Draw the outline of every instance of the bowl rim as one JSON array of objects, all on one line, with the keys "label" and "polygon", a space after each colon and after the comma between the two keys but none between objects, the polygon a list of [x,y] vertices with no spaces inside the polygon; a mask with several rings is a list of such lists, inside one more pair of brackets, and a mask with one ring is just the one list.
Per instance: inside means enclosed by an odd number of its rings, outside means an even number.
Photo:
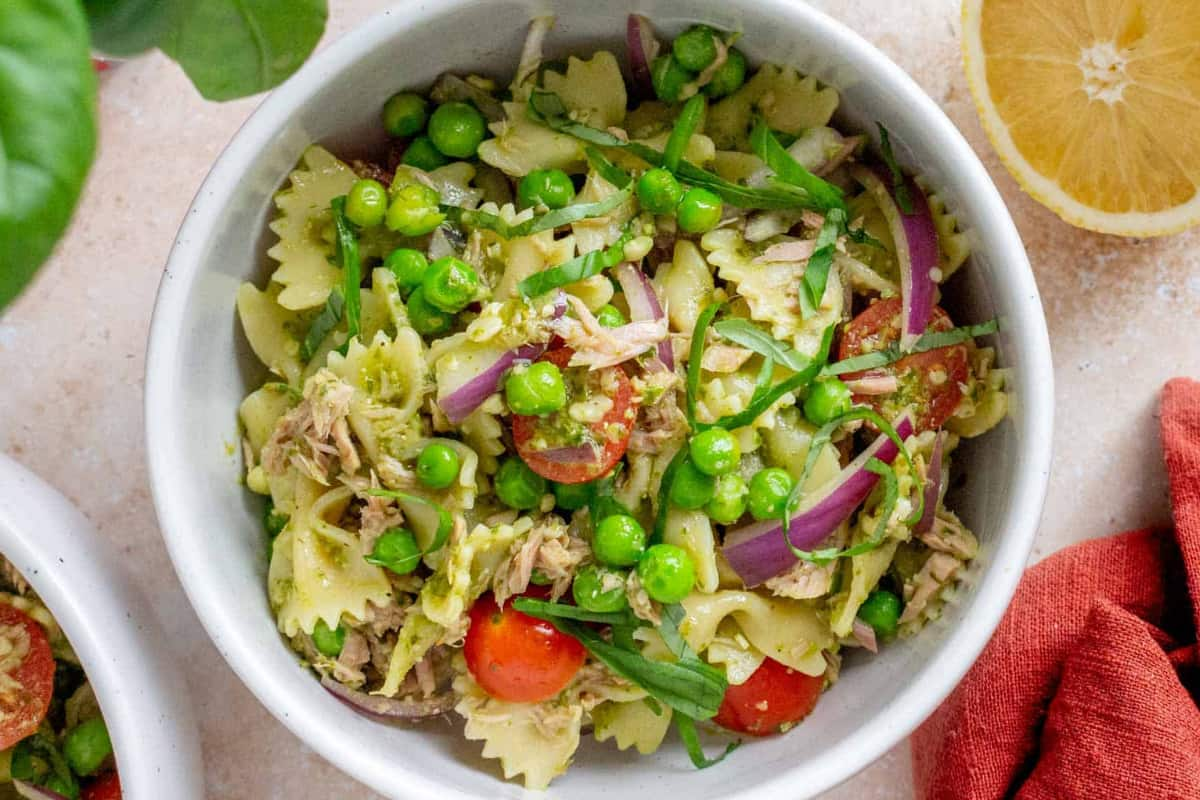
[{"label": "bowl rim", "polygon": [[93,687],[112,739],[123,791],[129,799],[171,797],[183,800],[199,800],[204,797],[203,772],[199,736],[186,683],[165,644],[167,640],[143,593],[134,586],[112,549],[80,511],[53,487],[14,460],[0,452],[0,551],[18,569],[66,635]]},{"label": "bowl rim", "polygon": [[[1047,327],[1036,283],[1021,238],[1004,202],[978,156],[951,120],[905,71],[855,31],[810,5],[782,0],[738,0],[752,2],[766,13],[827,38],[884,88],[906,99],[912,110],[905,115],[920,118],[943,163],[953,161],[963,183],[970,186],[1002,245],[992,256],[1005,265],[1010,295],[1027,298],[1009,318],[1011,328],[1022,332],[1010,345],[1029,380],[1022,383],[1020,467],[1010,491],[1015,501],[989,566],[973,592],[971,621],[948,631],[940,647],[889,705],[805,770],[805,791],[815,795],[841,783],[886,753],[925,720],[961,680],[983,649],[1005,613],[1024,569],[1038,528],[1049,479],[1054,411],[1053,373]],[[200,272],[200,254],[245,167],[273,139],[281,121],[366,52],[470,0],[439,0],[375,14],[315,55],[299,72],[265,99],[226,146],[197,192],[170,254],[158,292],[149,335],[145,379],[146,441],[170,441],[180,415],[166,366],[177,361],[185,333],[180,326],[187,297]],[[185,469],[169,448],[148,449],[150,484],[163,536],[180,582],[208,634],[236,674],[268,710],[296,736],[350,776],[390,796],[418,797],[435,793],[465,800],[476,796],[447,787],[427,773],[399,764],[385,765],[354,744],[319,735],[321,720],[316,710],[296,703],[256,661],[249,641],[240,633],[235,609],[205,587],[205,567],[189,535],[190,521],[178,511],[173,477]],[[797,797],[790,771],[784,771],[728,798]],[[399,769],[407,773],[402,795],[389,777]]]}]

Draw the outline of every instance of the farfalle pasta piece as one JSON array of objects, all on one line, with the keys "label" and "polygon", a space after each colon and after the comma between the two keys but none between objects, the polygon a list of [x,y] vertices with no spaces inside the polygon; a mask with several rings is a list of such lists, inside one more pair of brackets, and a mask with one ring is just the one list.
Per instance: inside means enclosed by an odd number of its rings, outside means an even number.
[{"label": "farfalle pasta piece", "polygon": [[323,229],[330,220],[330,202],[337,196],[347,194],[357,179],[352,169],[320,146],[314,145],[304,151],[299,165],[289,176],[289,186],[275,195],[275,203],[279,214],[268,226],[280,239],[268,252],[269,256],[280,263],[271,278],[283,287],[278,298],[279,305],[291,310],[315,308],[324,304],[330,290],[341,281],[341,272],[330,260],[333,250],[332,243],[324,238]]},{"label": "farfalle pasta piece", "polygon": [[248,342],[256,357],[273,373],[284,379],[288,384],[297,385],[304,370],[300,357],[301,340],[306,329],[306,318],[301,313],[284,308],[277,301],[282,288],[277,284],[271,284],[266,291],[261,291],[252,284],[244,283],[238,288],[237,301],[238,315]]},{"label": "farfalle pasta piece", "polygon": [[713,592],[718,588],[719,578],[716,556],[716,544],[711,520],[703,510],[691,511],[672,507],[668,512],[663,533],[663,541],[681,548],[688,553],[695,568],[695,587],[702,592]]},{"label": "farfalle pasta piece", "polygon": [[603,129],[623,125],[627,103],[627,95],[618,60],[609,51],[597,51],[592,58],[586,60],[573,56],[569,57],[565,73],[548,70],[543,75],[543,88],[559,97],[575,119],[593,127]]},{"label": "farfalle pasta piece", "polygon": [[924,176],[918,176],[915,180],[925,193],[937,234],[940,252],[939,267],[941,274],[938,282],[943,282],[951,277],[962,265],[970,255],[971,248],[969,235],[960,228],[958,218],[949,208],[941,195]]},{"label": "farfalle pasta piece", "polygon": [[558,168],[571,172],[580,171],[585,163],[584,147],[581,141],[569,135],[558,133],[528,118],[526,106],[522,103],[509,102],[504,104],[507,119],[489,125],[495,136],[479,145],[478,155],[482,161],[514,177],[520,177],[538,169]]},{"label": "farfalle pasta piece", "polygon": [[827,125],[838,107],[839,95],[834,88],[820,86],[815,78],[800,76],[794,68],[766,64],[736,92],[713,105],[708,114],[705,130],[719,149],[748,151],[749,132],[755,115],[760,115],[771,129],[798,136],[806,129]]},{"label": "farfalle pasta piece", "polygon": [[344,615],[360,620],[366,618],[368,603],[383,607],[393,601],[391,583],[382,569],[365,562],[365,553],[360,537],[336,525],[354,495],[349,488],[328,489],[303,476],[296,475],[295,508],[286,527],[274,542],[268,575],[269,597],[282,633],[289,638],[301,632],[309,634],[320,619],[335,629]]},{"label": "farfalle pasta piece", "polygon": [[613,740],[620,751],[634,748],[643,755],[654,753],[661,745],[670,727],[673,711],[666,706],[657,703],[657,709],[644,700],[622,702],[605,702],[595,707],[591,713],[596,741],[602,742]]}]

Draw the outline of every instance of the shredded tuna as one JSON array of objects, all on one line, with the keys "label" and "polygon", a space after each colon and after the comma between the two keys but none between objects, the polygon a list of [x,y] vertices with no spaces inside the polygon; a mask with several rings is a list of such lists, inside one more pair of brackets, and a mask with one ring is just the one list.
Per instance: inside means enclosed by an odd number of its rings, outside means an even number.
[{"label": "shredded tuna", "polygon": [[569,588],[576,570],[591,550],[585,541],[571,534],[566,523],[556,515],[547,515],[534,525],[525,539],[517,545],[510,558],[498,568],[493,580],[493,593],[498,604],[502,604],[510,597],[526,592],[535,569],[552,582],[551,599],[556,600]]},{"label": "shredded tuna", "polygon": [[815,250],[816,240],[809,239],[807,240],[796,240],[778,243],[770,246],[760,255],[754,259],[754,263],[775,262],[785,262],[804,261],[811,257]]},{"label": "shredded tuna", "polygon": [[852,627],[853,640],[872,653],[877,653],[878,649],[877,640],[874,629],[870,625],[859,618],[855,618]]},{"label": "shredded tuna", "polygon": [[626,582],[626,594],[631,609],[638,618],[645,620],[656,626],[661,625],[661,614],[658,606],[649,596],[642,584],[641,584],[636,570],[630,572]]},{"label": "shredded tuna", "polygon": [[836,562],[820,565],[807,561],[800,560],[790,570],[766,581],[764,585],[773,595],[801,600],[818,597],[829,593],[837,567]]},{"label": "shredded tuna", "polygon": [[899,621],[902,624],[917,620],[935,595],[958,571],[963,562],[949,553],[933,552],[916,575],[905,583],[904,592],[906,605]]},{"label": "shredded tuna", "polygon": [[705,348],[701,363],[702,369],[716,373],[733,373],[742,367],[754,353],[750,350],[740,347],[721,344],[714,344]]},{"label": "shredded tuna", "polygon": [[342,649],[335,663],[332,674],[335,679],[344,683],[359,685],[366,679],[362,667],[370,662],[371,657],[370,648],[367,638],[357,630],[349,629],[346,634]]},{"label": "shredded tuna", "polygon": [[949,554],[961,560],[969,560],[975,557],[978,549],[978,544],[973,535],[967,531],[959,520],[948,512],[942,512],[935,516],[931,529],[917,537],[933,550]]},{"label": "shredded tuna", "polygon": [[878,375],[869,375],[858,379],[846,381],[846,385],[854,394],[863,395],[879,395],[890,394],[898,390],[899,386],[897,376],[890,374],[880,374]]},{"label": "shredded tuna", "polygon": [[668,337],[667,320],[665,316],[659,320],[634,322],[615,328],[606,328],[600,324],[579,298],[569,294],[567,298],[579,319],[564,316],[550,323],[551,328],[574,350],[569,366],[587,366],[594,369],[616,365],[637,357]]},{"label": "shredded tuna", "polygon": [[[321,370],[306,382],[302,402],[281,417],[268,441],[262,448],[262,465],[269,474],[283,474],[289,464],[323,485],[329,485],[329,477],[339,464],[345,472],[354,472],[361,463],[350,439],[348,427],[342,432],[345,442],[334,442],[334,429],[340,422],[344,424],[355,389],[327,370]],[[343,458],[343,448],[341,444],[348,448],[344,454],[350,456],[348,461]]]}]

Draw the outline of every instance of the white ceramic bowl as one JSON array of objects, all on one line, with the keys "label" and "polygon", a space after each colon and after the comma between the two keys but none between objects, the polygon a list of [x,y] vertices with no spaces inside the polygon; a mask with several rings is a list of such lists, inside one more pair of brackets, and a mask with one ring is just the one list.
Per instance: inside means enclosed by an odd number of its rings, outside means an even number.
[{"label": "white ceramic bowl", "polygon": [[395,798],[488,798],[521,796],[522,788],[497,780],[497,767],[478,758],[479,743],[461,741],[456,730],[437,723],[408,729],[385,727],[357,715],[326,694],[280,640],[267,602],[260,502],[239,486],[239,462],[225,447],[238,439],[234,408],[261,375],[234,321],[234,294],[240,281],[265,280],[271,198],[307,144],[317,141],[350,155],[379,144],[378,110],[392,91],[426,84],[447,68],[511,75],[531,16],[553,11],[559,22],[548,43],[548,58],[605,46],[622,54],[626,13],[637,9],[670,35],[697,19],[745,32],[739,44],[752,59],[792,64],[842,90],[844,127],[872,131],[875,118],[889,126],[904,162],[928,176],[974,233],[975,255],[949,304],[961,322],[1001,317],[1000,362],[1014,370],[1013,416],[1002,427],[961,450],[957,466],[966,479],[955,504],[983,541],[962,601],[919,637],[887,647],[878,658],[854,661],[797,732],[746,746],[717,768],[695,772],[676,744],[651,757],[636,757],[590,743],[583,746],[568,774],[554,783],[548,797],[599,798],[617,792],[624,798],[806,797],[843,781],[901,740],[935,708],[971,665],[1001,617],[1022,572],[1038,522],[1049,469],[1053,398],[1050,353],[1039,297],[1019,235],[985,170],[955,127],[905,73],[853,32],[802,3],[779,0],[642,0],[636,3],[581,0],[430,0],[399,5],[331,46],[264,102],[222,155],[201,189],[183,226],[162,283],[152,327],[146,382],[146,413],[152,483],[161,525],[181,580],[217,647],[260,700],[304,741],[354,777]]},{"label": "white ceramic bowl", "polygon": [[166,638],[143,595],[135,588],[111,549],[99,538],[86,518],[53,488],[14,461],[0,453],[0,552],[21,572],[59,623],[79,658],[97,696],[112,740],[125,800],[202,800],[204,793],[199,740],[186,686],[165,646]]}]

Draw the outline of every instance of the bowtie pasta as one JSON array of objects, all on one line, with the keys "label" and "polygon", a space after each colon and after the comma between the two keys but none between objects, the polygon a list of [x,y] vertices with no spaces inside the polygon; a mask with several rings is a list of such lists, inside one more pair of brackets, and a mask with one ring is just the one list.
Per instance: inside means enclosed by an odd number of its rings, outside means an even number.
[{"label": "bowtie pasta", "polygon": [[401,91],[381,109],[391,147],[372,161],[345,162],[318,145],[309,147],[275,200],[273,273],[265,287],[241,286],[236,304],[249,347],[272,375],[241,404],[247,488],[267,497],[268,593],[282,635],[333,694],[370,715],[410,721],[455,711],[505,776],[539,789],[566,770],[588,725],[597,739],[650,754],[674,726],[698,768],[717,762],[699,747],[697,721],[739,737],[781,733],[800,723],[835,680],[846,651],[872,652],[937,617],[977,549],[976,539],[944,501],[951,455],[962,437],[979,436],[1005,418],[1005,373],[978,339],[995,331],[994,322],[960,327],[939,304],[940,287],[968,258],[968,237],[933,187],[900,171],[881,125],[878,149],[833,125],[839,92],[785,65],[750,66],[730,34],[699,25],[659,42],[645,19],[633,18],[640,45],[629,54],[630,82],[608,50],[548,63],[540,54],[553,20],[535,19],[512,83],[447,73],[425,93]]}]

